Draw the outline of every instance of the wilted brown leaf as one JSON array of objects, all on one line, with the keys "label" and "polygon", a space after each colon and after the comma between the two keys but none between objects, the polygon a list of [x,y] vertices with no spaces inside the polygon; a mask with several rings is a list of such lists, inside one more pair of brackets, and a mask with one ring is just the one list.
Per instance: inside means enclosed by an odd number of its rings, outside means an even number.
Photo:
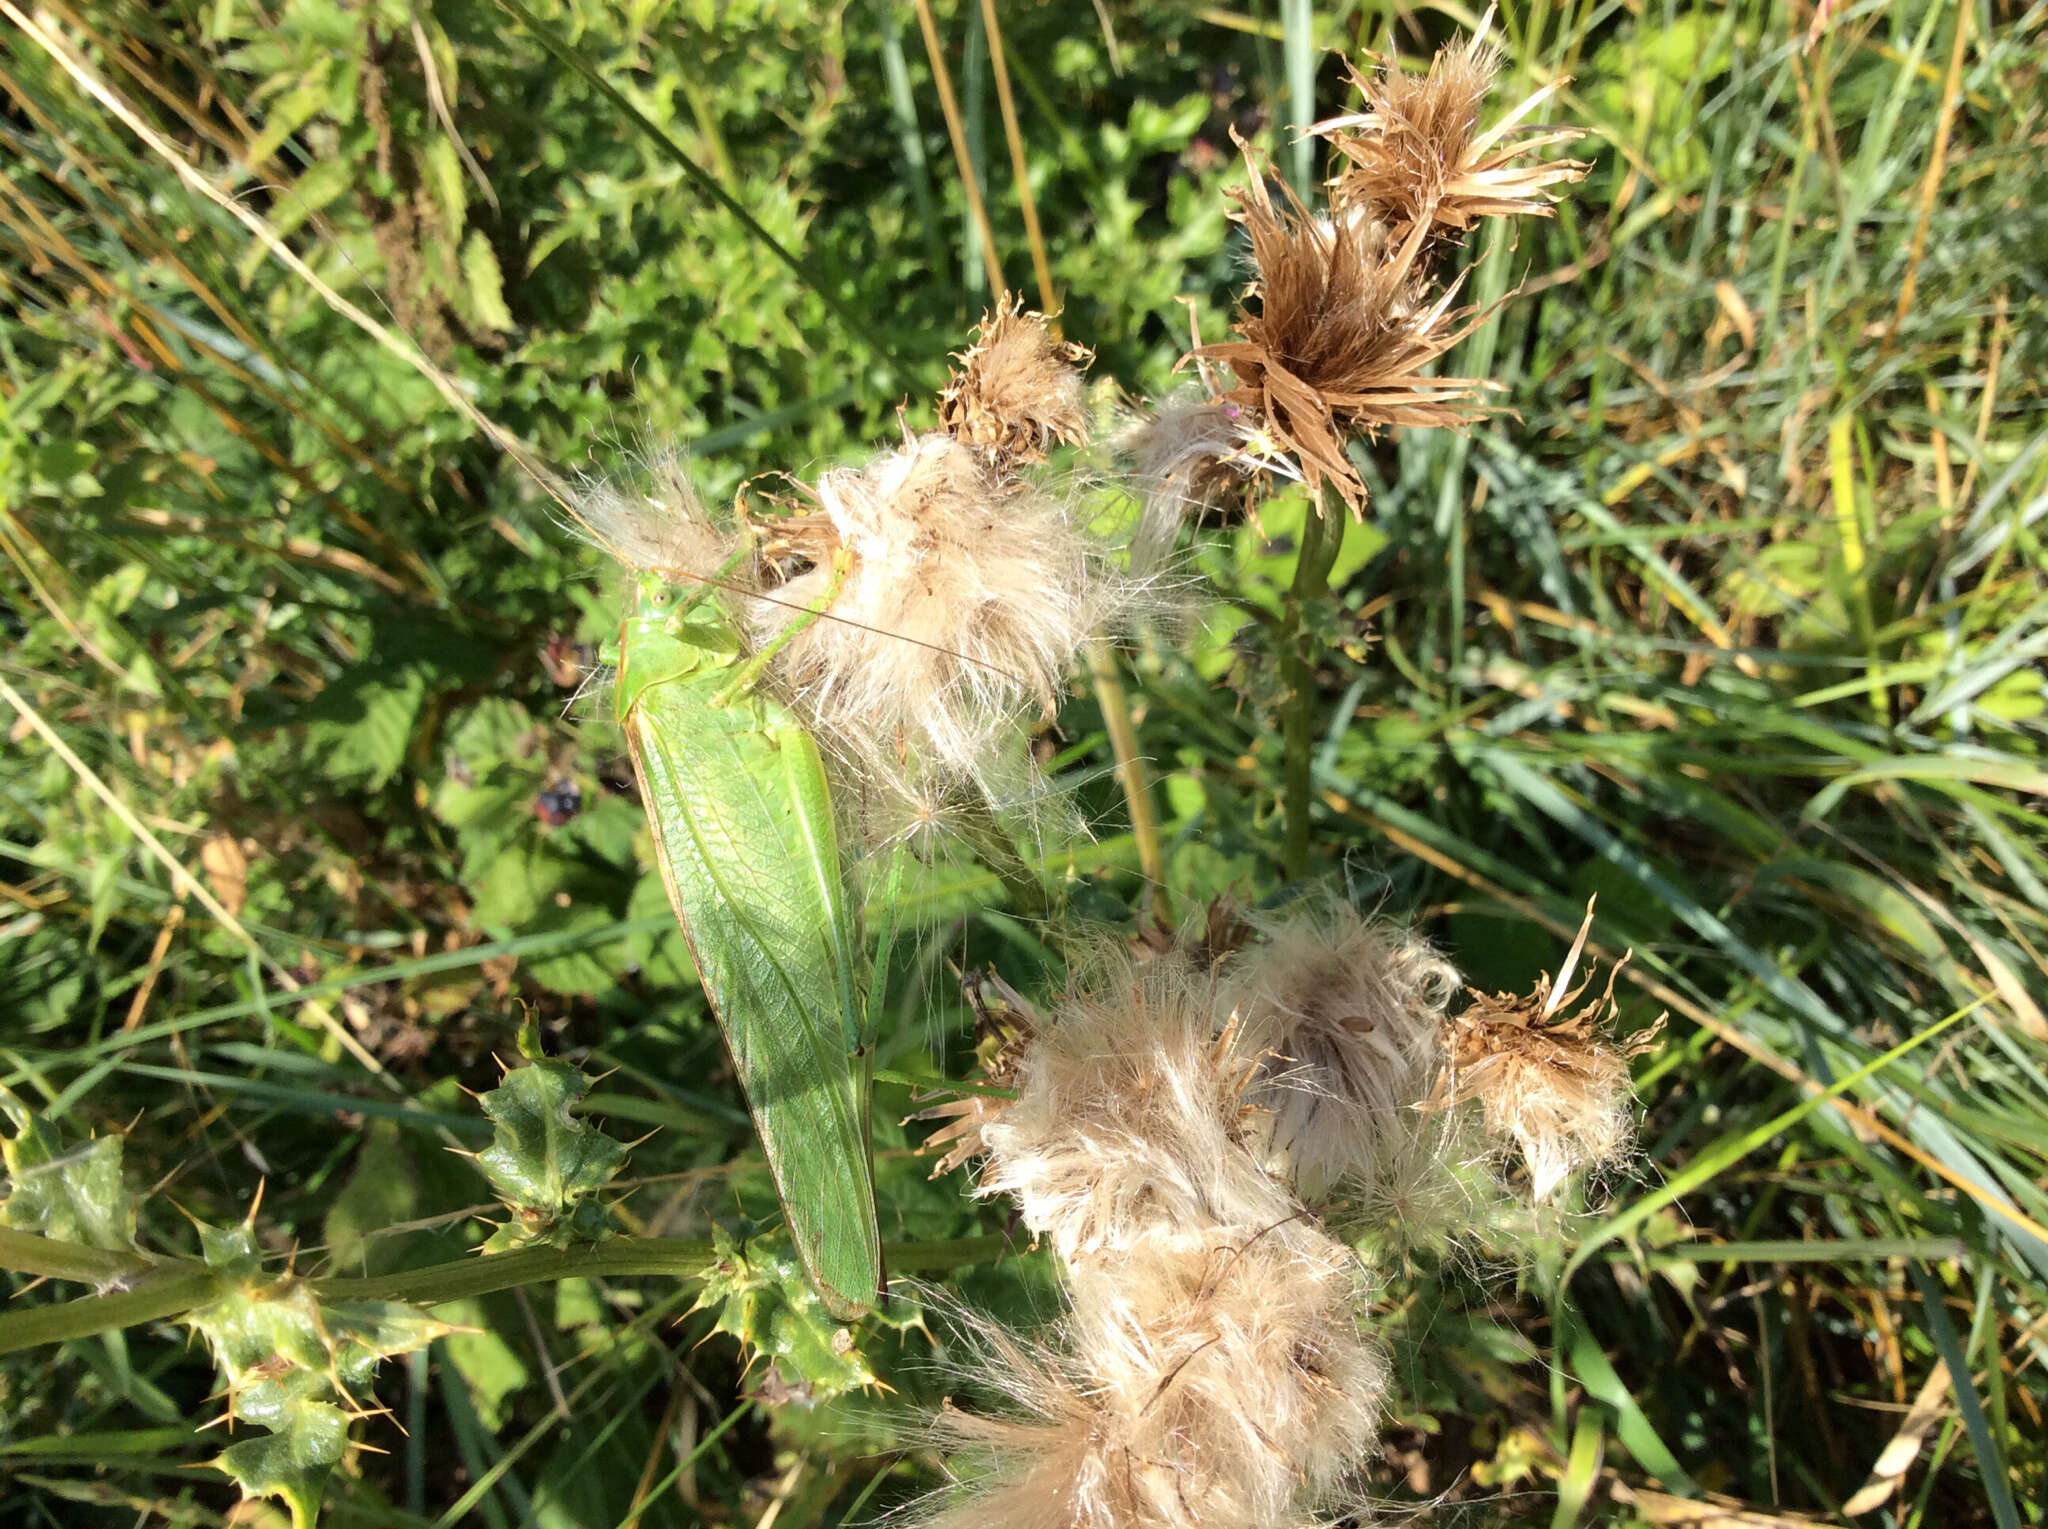
[{"label": "wilted brown leaf", "polygon": [[210,890],[231,915],[239,917],[247,898],[248,860],[238,841],[226,832],[214,832],[203,842],[200,853],[200,859]]}]

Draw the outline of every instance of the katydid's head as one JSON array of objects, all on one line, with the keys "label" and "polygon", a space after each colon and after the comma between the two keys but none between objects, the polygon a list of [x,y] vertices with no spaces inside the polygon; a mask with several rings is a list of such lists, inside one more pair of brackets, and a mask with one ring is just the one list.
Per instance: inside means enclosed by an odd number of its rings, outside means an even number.
[{"label": "katydid's head", "polygon": [[638,618],[664,619],[677,605],[680,595],[678,588],[668,577],[659,571],[643,569],[636,573],[634,583],[634,613]]}]

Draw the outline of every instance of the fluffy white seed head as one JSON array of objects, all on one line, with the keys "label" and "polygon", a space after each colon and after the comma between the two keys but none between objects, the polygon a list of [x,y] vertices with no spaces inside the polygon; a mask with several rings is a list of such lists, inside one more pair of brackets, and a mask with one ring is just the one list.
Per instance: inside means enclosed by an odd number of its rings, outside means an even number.
[{"label": "fluffy white seed head", "polygon": [[[1074,514],[1056,497],[1022,481],[999,479],[983,454],[948,434],[919,435],[865,467],[830,470],[818,482],[815,494],[848,566],[827,618],[813,623],[788,642],[777,665],[786,686],[817,725],[885,777],[930,770],[983,785],[1002,772],[995,760],[1022,748],[1019,725],[1031,707],[1052,711],[1080,646],[1112,615],[1127,587]],[[775,592],[781,604],[756,606],[756,638],[765,642],[780,633],[801,609],[826,599],[833,575],[829,556]]]},{"label": "fluffy white seed head", "polygon": [[1334,909],[1272,926],[1264,941],[1241,954],[1227,981],[1247,1049],[1259,1058],[1259,1073],[1247,1099],[1258,1108],[1252,1141],[1263,1162],[1313,1204],[1342,1180],[1355,1179],[1375,1194],[1395,1188],[1414,1172],[1418,1139],[1436,1140],[1442,1133],[1415,1108],[1433,1094],[1447,1058],[1442,1028],[1445,1004],[1460,984],[1455,970],[1424,943],[1400,931],[1370,924],[1348,909]]},{"label": "fluffy white seed head", "polygon": [[1070,1268],[1072,1306],[1047,1342],[1030,1346],[991,1332],[970,1346],[978,1377],[1001,1398],[995,1413],[948,1410],[940,1425],[941,1439],[976,1478],[930,1516],[935,1529],[1256,1529],[1313,1523],[1332,1510],[1352,1507],[1353,1474],[1371,1444],[1386,1383],[1385,1362],[1358,1329],[1361,1269],[1351,1253],[1300,1214],[1260,1230],[1218,1228],[1179,1248],[1148,1242]]},{"label": "fluffy white seed head", "polygon": [[[986,1153],[980,1192],[1013,1196],[1025,1225],[1061,1257],[1069,1308],[1036,1345],[983,1327],[968,1346],[976,1375],[999,1399],[993,1411],[948,1409],[939,1436],[969,1480],[926,1510],[929,1529],[1302,1529],[1358,1507],[1356,1471],[1372,1444],[1387,1380],[1384,1361],[1359,1326],[1368,1293],[1364,1266],[1269,1168],[1274,1110],[1254,1102],[1261,1090],[1288,1104],[1267,1044],[1252,1039],[1249,1010],[1266,1038],[1299,1037],[1304,999],[1255,962],[1203,961],[1184,948],[1140,959],[1121,946],[1101,950],[1083,984],[1044,1018],[1032,1014],[990,1067],[1015,1100],[980,1097],[940,1108],[948,1163]],[[1387,958],[1356,923],[1327,922],[1274,948],[1303,963],[1312,950],[1356,991],[1362,965],[1388,983]]]},{"label": "fluffy white seed head", "polygon": [[1262,1229],[1296,1214],[1294,1196],[1248,1149],[1249,1120],[1243,1096],[1256,1065],[1228,1026],[1219,1034],[1215,980],[1176,955],[1142,966],[1115,956],[1102,980],[1061,1004],[1017,1064],[1017,1098],[979,1130],[989,1155],[979,1188],[983,1195],[1009,1194],[1016,1200],[1026,1226],[1070,1264],[1145,1241],[1166,1248],[1203,1246],[1216,1227]]},{"label": "fluffy white seed head", "polygon": [[1487,1129],[1499,1137],[1513,1139],[1530,1174],[1530,1197],[1541,1203],[1575,1173],[1618,1161],[1630,1150],[1636,1133],[1628,1066],[1620,1053],[1601,1047],[1531,1045],[1520,1035],[1502,1049],[1473,1060],[1458,1070],[1456,1088],[1459,1098],[1479,1100]]},{"label": "fluffy white seed head", "polygon": [[[681,454],[671,452],[655,455],[644,468],[644,482],[586,480],[575,497],[576,533],[619,558],[631,568],[697,578],[710,577],[726,564],[740,543],[736,529],[715,519],[701,502]],[[745,583],[749,575],[742,572],[734,582]]]},{"label": "fluffy white seed head", "polygon": [[1134,566],[1151,567],[1166,559],[1180,526],[1206,511],[1219,508],[1241,494],[1260,465],[1245,454],[1254,434],[1252,418],[1242,407],[1212,398],[1202,387],[1185,387],[1165,397],[1153,412],[1135,420],[1118,434],[1115,443],[1126,464],[1141,509],[1132,551]]}]

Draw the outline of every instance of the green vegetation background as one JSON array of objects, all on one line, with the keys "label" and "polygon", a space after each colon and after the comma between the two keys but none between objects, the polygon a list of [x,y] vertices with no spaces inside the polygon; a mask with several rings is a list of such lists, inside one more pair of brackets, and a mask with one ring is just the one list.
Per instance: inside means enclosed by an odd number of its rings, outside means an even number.
[{"label": "green vegetation background", "polygon": [[[1501,379],[1510,411],[1469,437],[1405,436],[1373,449],[1371,514],[1321,617],[1318,861],[1328,882],[1436,937],[1481,988],[1528,988],[1599,894],[1598,946],[1632,950],[1625,1024],[1673,1015],[1663,1049],[1640,1067],[1644,1160],[1599,1203],[1604,1243],[1571,1273],[1420,1260],[1382,1313],[1400,1377],[1379,1492],[1466,1524],[1664,1517],[1651,1485],[1834,1519],[1903,1426],[1918,1462],[1871,1523],[2016,1525],[2042,1499],[2048,1242],[2048,833],[2043,830],[2048,185],[2039,4],[1634,4],[1511,6],[1502,101],[1568,72],[1545,117],[1586,126],[1594,169],[1555,220],[1485,246],[1469,291],[1522,290],[1454,363]],[[337,1273],[414,1268],[472,1247],[483,1187],[436,1133],[468,1140],[522,1010],[607,1079],[591,1103],[635,1148],[625,1223],[686,1236],[764,1201],[733,1092],[671,924],[602,709],[569,704],[615,599],[601,568],[503,456],[108,116],[10,18],[0,39],[0,675],[13,690],[0,816],[0,1080],[74,1136],[123,1130],[148,1242],[189,1251],[181,1208],[227,1221],[263,1181],[268,1247]],[[532,0],[530,11],[491,0],[52,0],[38,10],[189,157],[354,299],[406,331],[545,461],[594,474],[679,446],[714,501],[754,473],[815,471],[915,422],[989,296],[914,9],[890,0]],[[923,1332],[876,1338],[897,1391],[850,1407],[742,1404],[738,1354],[668,1281],[544,1285],[443,1310],[473,1328],[384,1371],[372,1454],[331,1495],[335,1523],[627,1524],[846,1521],[933,1485],[913,1420],[947,1388]],[[1412,62],[1473,17],[1458,9],[1046,2],[997,6],[1054,285],[1105,393],[1160,397],[1190,332],[1220,339],[1245,269],[1224,214],[1233,125],[1299,175],[1287,128],[1346,100],[1340,56],[1393,38]],[[1186,622],[1123,653],[1178,905],[1277,885],[1277,693],[1264,620],[1291,570],[1284,502],[1262,524],[1198,531]],[[233,1494],[205,1472],[208,1364],[141,1328],[0,1360],[0,1513],[9,1523],[220,1522]],[[971,1039],[947,967],[994,963],[1025,988],[1058,975],[968,870],[924,889],[925,967],[885,1043],[885,1066],[965,1070]],[[1130,921],[1141,887],[1097,709],[1077,688],[1043,753],[1079,790],[1098,837],[1055,866],[1079,915]],[[936,13],[1009,281],[1031,269],[978,5]],[[884,1124],[885,1236],[932,1239],[1000,1229]],[[1050,1299],[1030,1259],[968,1279],[972,1298],[1021,1315]],[[1948,1035],[1788,1121],[1800,1102],[1968,1005]],[[230,921],[184,894],[139,828],[202,879]]]}]

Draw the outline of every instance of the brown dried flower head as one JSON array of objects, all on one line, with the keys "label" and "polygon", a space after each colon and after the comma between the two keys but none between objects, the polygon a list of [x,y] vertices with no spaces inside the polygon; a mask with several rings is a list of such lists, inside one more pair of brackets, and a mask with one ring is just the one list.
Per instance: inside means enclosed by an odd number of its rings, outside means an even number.
[{"label": "brown dried flower head", "polygon": [[1344,452],[1348,438],[1397,427],[1460,427],[1483,415],[1480,396],[1495,385],[1483,379],[1430,376],[1427,370],[1483,316],[1454,306],[1458,283],[1438,283],[1434,258],[1486,217],[1549,213],[1557,186],[1584,176],[1579,162],[1528,163],[1524,156],[1578,136],[1574,131],[1527,125],[1526,119],[1558,86],[1538,91],[1493,127],[1480,131],[1480,111],[1498,70],[1498,53],[1484,42],[1485,22],[1473,39],[1442,50],[1425,75],[1414,79],[1387,65],[1370,76],[1354,72],[1366,109],[1324,121],[1311,131],[1328,139],[1344,166],[1332,181],[1327,213],[1312,213],[1284,186],[1285,206],[1275,206],[1263,166],[1245,149],[1251,182],[1234,195],[1258,271],[1229,343],[1195,348],[1191,358],[1225,362],[1236,375],[1236,386],[1218,396],[1254,414],[1254,444],[1292,455],[1312,491],[1328,484],[1356,513],[1362,511],[1366,487]]},{"label": "brown dried flower head", "polygon": [[1425,76],[1410,76],[1386,60],[1370,75],[1352,67],[1352,77],[1365,103],[1362,110],[1318,122],[1310,132],[1327,139],[1345,163],[1330,183],[1333,208],[1360,211],[1382,223],[1395,246],[1435,233],[1464,234],[1485,217],[1550,216],[1558,186],[1584,178],[1588,164],[1572,160],[1528,162],[1527,155],[1580,138],[1579,130],[1531,125],[1525,120],[1566,82],[1559,80],[1537,91],[1483,133],[1479,127],[1481,109],[1497,77],[1502,55],[1485,37],[1491,11],[1475,34],[1439,50]]},{"label": "brown dried flower head", "polygon": [[1293,453],[1312,491],[1327,482],[1356,513],[1363,509],[1367,489],[1344,451],[1348,436],[1394,427],[1462,426],[1479,415],[1478,396],[1495,385],[1483,379],[1428,375],[1427,368],[1471,331],[1473,310],[1454,307],[1457,286],[1434,295],[1410,259],[1389,258],[1384,228],[1362,213],[1318,220],[1283,186],[1288,205],[1278,208],[1247,145],[1251,183],[1235,195],[1257,270],[1248,305],[1233,326],[1240,339],[1198,348],[1195,357],[1226,363],[1238,380],[1221,398],[1255,412],[1280,449]]},{"label": "brown dried flower head", "polygon": [[1575,988],[1570,985],[1593,921],[1591,905],[1556,979],[1545,976],[1534,993],[1523,996],[1498,993],[1480,999],[1446,1024],[1452,1062],[1435,1103],[1445,1106],[1478,1100],[1488,1131],[1516,1141],[1530,1173],[1532,1197],[1542,1201],[1572,1173],[1618,1160],[1635,1136],[1628,1059],[1652,1049],[1663,1020],[1624,1044],[1609,1039],[1617,1012],[1612,985],[1628,958],[1616,963],[1600,996],[1575,1008],[1592,983],[1591,974]]},{"label": "brown dried flower head", "polygon": [[943,1122],[921,1146],[921,1152],[941,1154],[929,1177],[936,1179],[987,1153],[984,1129],[999,1119],[1014,1093],[1025,1052],[1044,1025],[1031,1005],[992,973],[980,973],[963,980],[962,991],[977,1018],[980,1087],[1001,1092],[966,1091],[911,1116],[911,1120]]},{"label": "brown dried flower head", "polygon": [[1094,358],[1086,347],[1059,339],[1045,315],[1024,310],[1018,297],[983,318],[969,348],[954,358],[960,366],[941,395],[939,410],[942,428],[953,437],[988,454],[1000,471],[1043,460],[1057,443],[1078,444],[1089,435],[1089,414],[1080,370]]}]

